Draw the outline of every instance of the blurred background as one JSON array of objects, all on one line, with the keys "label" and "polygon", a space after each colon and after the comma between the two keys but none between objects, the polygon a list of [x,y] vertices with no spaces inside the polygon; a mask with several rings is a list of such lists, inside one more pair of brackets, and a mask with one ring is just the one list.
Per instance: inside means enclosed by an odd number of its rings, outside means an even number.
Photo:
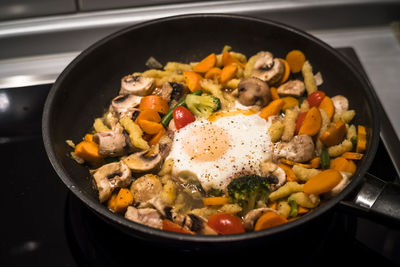
[{"label": "blurred background", "polygon": [[[248,15],[281,22],[308,32],[328,43],[350,58],[353,63],[362,67],[372,84],[382,105],[380,112],[382,125],[380,147],[375,161],[369,172],[388,181],[399,182],[400,160],[400,40],[400,0],[298,0],[286,1],[222,0],[216,1],[156,0],[0,0],[0,149],[6,157],[3,161],[3,185],[0,192],[4,199],[14,199],[12,205],[2,202],[1,207],[5,218],[0,229],[0,266],[23,266],[30,264],[41,266],[116,266],[113,256],[103,252],[109,250],[102,244],[117,236],[122,243],[129,242],[98,221],[67,189],[58,178],[47,159],[43,146],[41,134],[41,118],[44,102],[53,82],[65,67],[82,51],[100,39],[122,28],[149,20],[181,14],[198,13],[222,13]],[[331,251],[364,259],[363,264],[376,259],[383,266],[400,265],[400,231],[396,228],[345,215],[338,211],[334,218],[334,225],[329,229],[325,243],[315,250],[330,258]],[[107,233],[104,240],[92,239],[97,232]],[[107,257],[107,261],[99,261],[103,257]],[[340,248],[331,245],[342,244]],[[21,156],[25,157],[21,166]]]}]

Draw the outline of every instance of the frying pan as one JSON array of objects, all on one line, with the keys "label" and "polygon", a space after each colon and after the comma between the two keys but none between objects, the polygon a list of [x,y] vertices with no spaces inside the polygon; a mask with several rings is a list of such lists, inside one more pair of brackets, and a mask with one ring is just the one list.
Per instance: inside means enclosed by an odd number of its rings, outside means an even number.
[{"label": "frying pan", "polygon": [[[376,96],[369,82],[358,69],[332,48],[318,39],[300,30],[276,22],[241,16],[221,14],[198,14],[196,15],[184,15],[160,19],[128,27],[99,41],[81,53],[60,75],[51,89],[45,104],[42,125],[44,143],[50,161],[60,178],[70,190],[104,220],[133,236],[148,240],[189,248],[194,247],[198,248],[241,245],[246,242],[256,242],[267,239],[280,238],[290,231],[297,230],[308,225],[340,203],[349,209],[365,214],[378,213],[392,220],[399,220],[399,201],[388,200],[387,196],[393,197],[398,188],[394,185],[386,185],[366,173],[374,158],[377,149],[380,128],[378,117]],[[184,235],[158,230],[127,220],[123,216],[111,213],[105,206],[99,203],[97,193],[93,188],[88,169],[72,160],[69,155],[71,149],[65,144],[65,140],[70,139],[77,141],[90,130],[94,118],[102,116],[111,101],[119,92],[120,80],[123,76],[134,72],[146,70],[145,62],[151,55],[162,63],[170,61],[188,62],[200,60],[212,52],[220,51],[227,43],[235,50],[249,56],[262,50],[271,51],[277,57],[284,57],[289,50],[296,49],[303,51],[312,65],[315,73],[321,71],[324,82],[319,88],[331,96],[343,93],[349,100],[351,109],[358,111],[354,123],[364,125],[368,130],[368,138],[367,149],[350,184],[337,196],[331,199],[309,214],[289,223],[266,230],[238,235],[212,236],[198,236]],[[380,185],[369,190],[364,196],[376,197],[369,194],[375,188],[380,194],[377,200],[383,208],[363,208],[351,201],[343,202],[346,197],[355,194],[360,187],[365,184],[365,177],[376,182],[368,183]]]}]

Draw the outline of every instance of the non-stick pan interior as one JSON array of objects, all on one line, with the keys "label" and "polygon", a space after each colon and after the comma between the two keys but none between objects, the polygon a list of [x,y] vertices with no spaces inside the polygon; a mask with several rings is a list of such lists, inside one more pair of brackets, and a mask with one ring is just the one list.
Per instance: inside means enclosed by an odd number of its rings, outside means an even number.
[{"label": "non-stick pan interior", "polygon": [[[69,157],[71,149],[64,141],[68,139],[78,143],[86,133],[90,132],[94,118],[102,116],[110,104],[110,100],[118,94],[121,78],[125,75],[146,70],[145,62],[151,55],[163,64],[171,61],[188,62],[200,60],[212,52],[220,53],[224,45],[230,45],[234,51],[241,52],[249,57],[262,50],[272,52],[274,56],[284,58],[287,52],[293,49],[298,49],[304,52],[313,67],[314,73],[321,72],[324,81],[321,87],[330,97],[341,93],[350,100],[350,108],[357,110],[356,123],[364,125],[370,129],[377,129],[373,113],[372,97],[366,81],[360,78],[349,65],[330,48],[308,35],[279,24],[240,17],[216,15],[197,15],[195,16],[185,16],[137,25],[121,31],[97,43],[85,51],[72,62],[57,80],[49,95],[43,119],[44,141],[52,163],[63,180],[82,199],[83,194],[91,207],[107,210],[98,203],[97,193],[92,186],[87,167],[78,164]],[[361,164],[366,161],[367,156]]]}]

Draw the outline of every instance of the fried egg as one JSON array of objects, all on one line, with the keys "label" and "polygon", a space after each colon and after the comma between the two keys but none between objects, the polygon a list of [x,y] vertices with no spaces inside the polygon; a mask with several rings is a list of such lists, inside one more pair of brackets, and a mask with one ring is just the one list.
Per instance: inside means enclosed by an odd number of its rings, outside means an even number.
[{"label": "fried egg", "polygon": [[260,164],[271,156],[271,151],[270,146],[271,142],[268,130],[270,123],[251,111],[238,110],[214,115],[208,120],[197,120],[178,130],[175,134],[171,150],[168,158],[172,158],[174,162],[171,175],[183,177],[190,177],[198,180],[206,192],[212,188],[224,190],[231,180],[240,176],[247,174],[260,174]]}]

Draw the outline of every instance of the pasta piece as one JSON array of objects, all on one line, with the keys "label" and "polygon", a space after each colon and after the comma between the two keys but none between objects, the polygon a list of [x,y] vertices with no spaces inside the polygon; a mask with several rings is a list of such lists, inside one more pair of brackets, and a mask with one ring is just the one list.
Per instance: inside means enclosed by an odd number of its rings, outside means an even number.
[{"label": "pasta piece", "polygon": [[347,130],[346,138],[349,140],[353,139],[351,138],[356,138],[357,136],[357,134],[355,125],[350,125],[348,129]]},{"label": "pasta piece", "polygon": [[143,139],[143,133],[140,127],[129,118],[125,116],[126,117],[121,118],[120,121],[121,124],[128,133],[131,141],[134,146],[143,150],[146,150],[150,148],[146,140]]},{"label": "pasta piece", "polygon": [[320,173],[320,171],[316,169],[310,168],[306,168],[302,166],[296,165],[294,165],[292,169],[297,178],[302,181],[307,181],[312,177],[319,173]]},{"label": "pasta piece", "polygon": [[301,113],[306,112],[308,112],[310,108],[308,101],[306,99],[301,103],[300,107],[300,111]]},{"label": "pasta piece", "polygon": [[285,197],[295,192],[303,191],[303,185],[296,182],[287,182],[287,183],[269,195],[269,199],[272,201]]},{"label": "pasta piece", "polygon": [[171,173],[174,163],[173,159],[171,158],[170,158],[166,160],[163,164],[160,171],[159,171],[158,175],[161,176],[167,175]]},{"label": "pasta piece", "polygon": [[177,186],[172,180],[168,180],[164,186],[163,187],[161,194],[161,200],[166,204],[170,206],[171,206],[174,204],[177,194]]},{"label": "pasta piece", "polygon": [[271,125],[268,130],[268,134],[269,134],[271,138],[271,142],[275,142],[274,143],[280,140],[283,133],[285,127],[283,123],[279,120],[275,120]]},{"label": "pasta piece", "polygon": [[343,122],[348,124],[349,123],[352,121],[356,114],[355,110],[349,110],[339,114],[335,114],[333,118],[333,121],[336,122],[340,120],[344,121]]},{"label": "pasta piece", "polygon": [[308,62],[310,61],[306,61],[303,65],[302,70],[302,74],[304,79],[304,83],[308,94],[309,95],[314,92],[318,90],[314,76],[311,64]]},{"label": "pasta piece", "polygon": [[237,204],[224,204],[219,210],[219,211],[228,213],[234,215],[235,215],[241,212],[242,210],[242,208]]},{"label": "pasta piece", "polygon": [[337,157],[343,154],[343,153],[351,151],[353,149],[353,145],[351,141],[347,139],[345,139],[341,144],[329,147],[328,150],[329,156],[332,157]]},{"label": "pasta piece", "polygon": [[295,133],[296,125],[296,121],[299,113],[299,109],[298,108],[295,108],[291,109],[287,109],[285,112],[284,124],[284,128],[281,139],[283,140],[281,141],[289,142],[293,137]]},{"label": "pasta piece", "polygon": [[251,76],[254,66],[254,65],[258,58],[258,54],[256,55],[255,55],[249,58],[249,59],[245,67],[243,76],[246,78]]},{"label": "pasta piece", "polygon": [[317,207],[319,205],[320,201],[319,197],[315,195],[313,196],[315,197],[309,197],[314,195],[312,195],[308,195],[303,192],[297,192],[292,194],[291,194],[290,198],[296,201],[297,204],[303,207],[312,209],[313,208]]},{"label": "pasta piece", "polygon": [[110,131],[110,130],[104,123],[102,119],[103,118],[98,118],[96,119],[95,120],[93,126],[95,131],[99,133],[100,132]]},{"label": "pasta piece", "polygon": [[277,209],[278,213],[286,218],[288,218],[291,210],[291,208],[287,201],[280,201],[277,206]]},{"label": "pasta piece", "polygon": [[329,128],[330,123],[330,119],[325,110],[321,109],[319,109],[321,114],[322,120],[321,127],[319,132],[318,137],[316,141],[316,155],[319,156],[321,155],[323,144],[320,139],[321,135]]},{"label": "pasta piece", "polygon": [[183,74],[184,71],[190,71],[192,70],[192,66],[190,64],[186,64],[175,62],[169,62],[165,65],[164,69],[165,71],[170,72],[174,72],[179,74]]},{"label": "pasta piece", "polygon": [[202,89],[220,99],[222,109],[227,109],[232,106],[232,103],[226,100],[222,92],[222,89],[220,84],[214,82],[214,81],[207,79],[203,79],[200,83]]}]

